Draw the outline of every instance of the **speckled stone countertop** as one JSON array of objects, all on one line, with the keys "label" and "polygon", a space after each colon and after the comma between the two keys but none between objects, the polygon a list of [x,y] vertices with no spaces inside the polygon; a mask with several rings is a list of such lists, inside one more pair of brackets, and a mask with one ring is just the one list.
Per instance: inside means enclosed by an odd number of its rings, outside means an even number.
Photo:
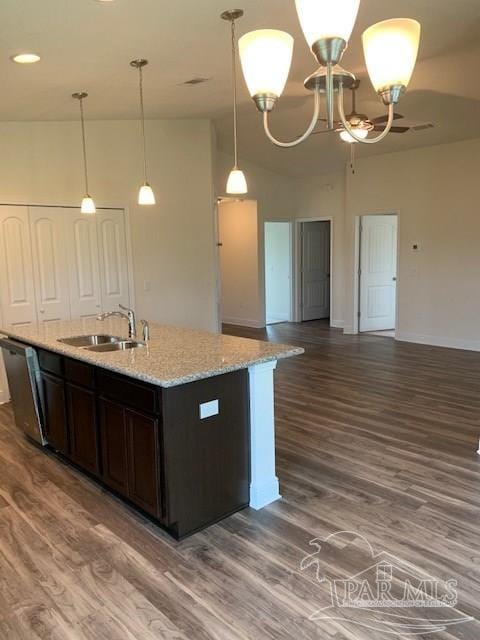
[{"label": "speckled stone countertop", "polygon": [[252,365],[302,354],[305,350],[297,347],[223,335],[150,323],[151,338],[146,347],[114,352],[96,352],[60,343],[57,339],[82,335],[105,334],[127,338],[127,324],[125,320],[111,317],[103,322],[90,318],[82,320],[51,322],[26,326],[2,326],[0,332],[20,341],[135,378],[164,387],[171,387],[233,371],[246,368]]}]

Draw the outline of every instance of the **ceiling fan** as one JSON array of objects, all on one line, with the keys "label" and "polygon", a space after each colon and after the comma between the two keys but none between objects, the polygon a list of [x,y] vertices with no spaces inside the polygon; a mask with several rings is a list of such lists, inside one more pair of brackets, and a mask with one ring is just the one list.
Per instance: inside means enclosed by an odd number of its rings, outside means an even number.
[{"label": "ceiling fan", "polygon": [[[352,93],[352,103],[351,112],[346,115],[346,119],[357,135],[363,138],[367,137],[369,132],[374,131],[383,131],[389,117],[383,115],[370,120],[366,114],[358,113],[356,109],[356,93],[361,81],[357,79],[350,88]],[[393,133],[405,133],[411,130],[416,131],[432,128],[434,125],[430,123],[423,123],[412,125],[393,125],[390,131]],[[334,131],[340,134],[343,141],[351,143],[356,142],[353,138],[346,130],[341,121],[334,121]],[[394,120],[402,120],[404,116],[395,112],[394,115]],[[315,134],[328,133],[329,129],[321,129],[312,133]],[[320,119],[319,121],[325,122],[326,120]]]}]

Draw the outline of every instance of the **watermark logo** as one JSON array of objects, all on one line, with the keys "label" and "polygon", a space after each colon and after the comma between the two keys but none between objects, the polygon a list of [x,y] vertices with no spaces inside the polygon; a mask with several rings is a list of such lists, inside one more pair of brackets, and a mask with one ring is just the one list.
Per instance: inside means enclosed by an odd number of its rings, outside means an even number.
[{"label": "watermark logo", "polygon": [[[376,553],[367,539],[358,533],[341,531],[324,538],[316,538],[309,543],[316,551],[306,556],[301,563],[301,570],[316,570],[317,581],[326,589],[327,606],[315,611],[310,617],[311,621],[336,620],[346,624],[379,631],[387,636],[423,636],[444,631],[449,627],[474,620],[456,608],[458,603],[456,579],[438,580],[408,563],[386,552]],[[331,568],[339,569],[342,575],[331,575]],[[352,566],[362,570],[348,573]]]}]

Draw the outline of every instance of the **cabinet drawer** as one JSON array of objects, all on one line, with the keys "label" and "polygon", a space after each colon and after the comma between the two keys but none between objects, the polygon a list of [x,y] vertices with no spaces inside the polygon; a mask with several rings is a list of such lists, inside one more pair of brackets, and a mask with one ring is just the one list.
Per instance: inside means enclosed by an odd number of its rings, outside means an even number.
[{"label": "cabinet drawer", "polygon": [[39,364],[41,369],[48,372],[58,376],[63,376],[64,367],[63,356],[52,352],[39,349],[38,352]]},{"label": "cabinet drawer", "polygon": [[109,373],[104,370],[97,369],[97,389],[100,395],[107,398],[121,402],[123,405],[146,412],[153,413],[160,413],[159,392],[158,388],[150,385],[136,382],[129,378],[119,375]]},{"label": "cabinet drawer", "polygon": [[68,381],[93,390],[94,384],[94,367],[85,363],[69,358],[65,358],[64,366],[65,370],[65,376]]}]

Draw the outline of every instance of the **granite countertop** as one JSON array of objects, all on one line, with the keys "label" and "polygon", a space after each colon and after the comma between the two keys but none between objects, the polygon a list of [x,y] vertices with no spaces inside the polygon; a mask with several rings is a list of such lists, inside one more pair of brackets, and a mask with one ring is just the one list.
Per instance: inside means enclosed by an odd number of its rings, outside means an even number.
[{"label": "granite countertop", "polygon": [[213,333],[150,323],[151,338],[146,347],[114,352],[96,352],[60,343],[57,339],[90,334],[107,334],[125,338],[127,334],[127,322],[120,318],[110,318],[102,322],[92,318],[80,320],[51,322],[24,326],[2,326],[0,332],[13,338],[79,360],[163,387],[170,387],[245,368],[257,364],[302,354],[304,350],[298,347],[229,336]]}]

